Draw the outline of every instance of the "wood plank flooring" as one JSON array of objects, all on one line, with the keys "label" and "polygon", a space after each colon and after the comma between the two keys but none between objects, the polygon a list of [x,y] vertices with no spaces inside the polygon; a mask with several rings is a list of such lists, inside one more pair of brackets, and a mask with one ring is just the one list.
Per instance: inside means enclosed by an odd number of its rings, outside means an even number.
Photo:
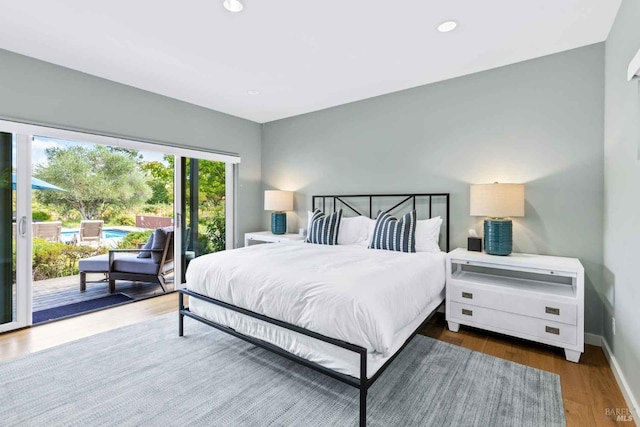
[{"label": "wood plank flooring", "polygon": [[[109,295],[108,282],[103,280],[104,274],[97,274],[88,274],[87,277],[88,282],[86,291],[80,291],[80,279],[78,275],[57,278],[38,281],[34,282],[33,287],[33,312],[103,297]],[[122,281],[116,281],[116,293],[122,293],[128,296],[134,300],[144,299],[153,296],[163,294],[162,287],[158,284]],[[168,291],[173,291],[173,284],[170,280],[168,284]]]},{"label": "wood plank flooring", "polygon": [[[436,339],[515,362],[556,373],[560,376],[567,423],[569,427],[596,426],[616,426],[631,427],[636,425],[632,422],[617,422],[606,415],[606,409],[628,408],[609,366],[600,348],[587,345],[579,364],[565,361],[562,350],[483,331],[462,327],[459,333],[448,332],[443,315],[438,314],[421,333]],[[105,331],[140,322],[177,310],[177,293],[172,293],[89,314],[0,335],[0,362]]]}]

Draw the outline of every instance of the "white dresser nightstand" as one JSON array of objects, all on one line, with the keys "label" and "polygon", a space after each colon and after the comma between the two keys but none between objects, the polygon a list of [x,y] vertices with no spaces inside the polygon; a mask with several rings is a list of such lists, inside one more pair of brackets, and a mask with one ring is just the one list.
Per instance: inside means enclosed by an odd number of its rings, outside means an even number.
[{"label": "white dresser nightstand", "polygon": [[447,254],[446,271],[446,317],[450,331],[458,332],[460,324],[505,334],[563,348],[567,360],[577,363],[584,350],[584,270],[579,259],[514,253],[508,256],[494,256],[479,252],[472,252],[459,248]]},{"label": "white dresser nightstand", "polygon": [[288,241],[301,241],[305,239],[305,237],[298,234],[291,233],[279,235],[274,234],[270,231],[262,231],[260,232],[255,232],[245,233],[245,237],[244,246],[248,246],[254,243],[276,243]]}]

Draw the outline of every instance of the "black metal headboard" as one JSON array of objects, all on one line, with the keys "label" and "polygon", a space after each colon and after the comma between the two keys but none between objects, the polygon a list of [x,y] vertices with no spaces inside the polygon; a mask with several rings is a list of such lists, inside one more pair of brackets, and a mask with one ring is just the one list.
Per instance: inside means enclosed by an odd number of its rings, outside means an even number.
[{"label": "black metal headboard", "polygon": [[[444,213],[445,233],[445,250],[447,253],[450,249],[450,193],[426,193],[422,194],[382,194],[360,195],[312,195],[312,209],[321,208],[325,213],[328,206],[334,213],[338,206],[346,208],[356,215],[367,215],[366,210],[368,208],[368,217],[374,219],[379,209],[390,214],[393,210],[409,207],[416,210],[417,205],[422,206],[425,202],[424,208],[428,208],[428,217],[420,219],[428,219],[438,215],[433,215],[434,211],[434,198],[437,205],[441,207],[439,202],[444,201],[444,211],[440,216]],[[391,208],[384,208],[385,201]],[[377,207],[374,212],[374,205]]]}]

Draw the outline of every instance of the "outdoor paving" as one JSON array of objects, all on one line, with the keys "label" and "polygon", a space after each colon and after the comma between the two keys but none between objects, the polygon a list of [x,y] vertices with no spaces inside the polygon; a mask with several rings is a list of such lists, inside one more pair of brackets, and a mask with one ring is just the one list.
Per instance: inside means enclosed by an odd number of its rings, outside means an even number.
[{"label": "outdoor paving", "polygon": [[[87,287],[86,291],[80,291],[80,280],[79,275],[50,279],[33,282],[33,312],[38,311],[102,297],[109,295],[108,286],[108,282],[103,280],[104,274],[87,274]],[[142,299],[163,294],[162,287],[158,284],[122,281],[116,281],[116,293],[122,293],[136,300]],[[167,292],[173,291],[173,283],[169,281],[167,284]]]}]

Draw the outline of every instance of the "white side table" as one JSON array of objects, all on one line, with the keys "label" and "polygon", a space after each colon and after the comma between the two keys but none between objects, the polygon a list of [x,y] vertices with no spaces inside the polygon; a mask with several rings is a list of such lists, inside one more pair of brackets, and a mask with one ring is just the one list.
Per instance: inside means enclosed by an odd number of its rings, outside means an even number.
[{"label": "white side table", "polygon": [[563,348],[567,360],[577,363],[584,350],[584,270],[579,260],[571,258],[514,253],[509,256],[494,256],[479,252],[472,252],[459,248],[447,254],[446,273],[446,317],[450,331],[458,332],[460,324],[505,334]]},{"label": "white side table", "polygon": [[276,243],[290,241],[301,241],[305,239],[305,237],[298,234],[291,233],[279,235],[274,234],[270,231],[261,231],[259,232],[255,232],[245,233],[245,237],[244,244],[245,247],[256,243]]}]

